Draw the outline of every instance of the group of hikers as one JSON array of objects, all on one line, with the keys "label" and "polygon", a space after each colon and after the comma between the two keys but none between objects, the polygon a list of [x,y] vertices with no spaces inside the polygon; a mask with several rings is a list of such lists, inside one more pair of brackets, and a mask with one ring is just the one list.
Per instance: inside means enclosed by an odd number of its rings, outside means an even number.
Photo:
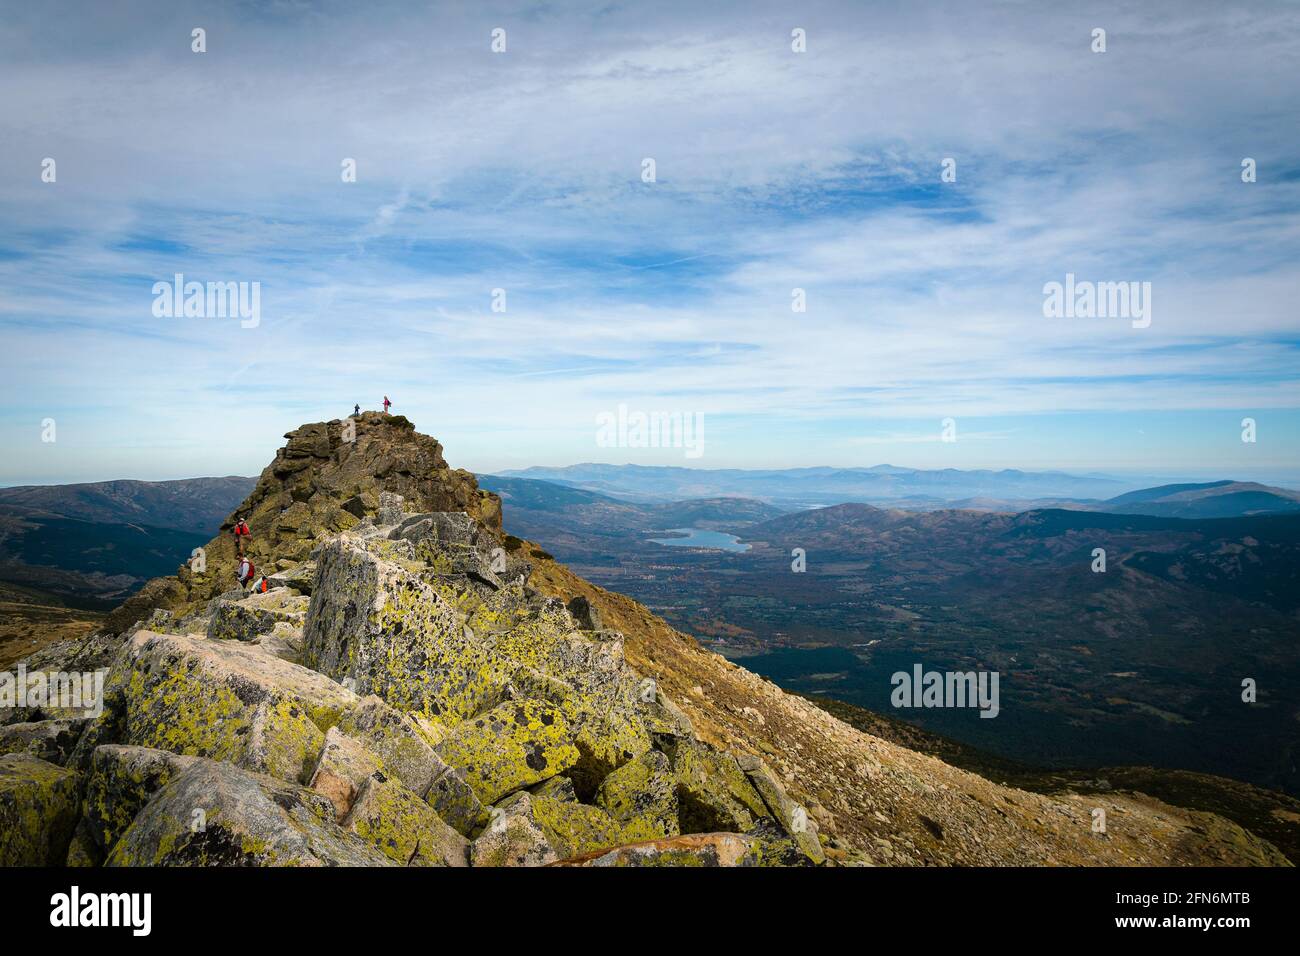
[{"label": "group of hikers", "polygon": [[246,553],[245,542],[251,538],[251,532],[245,517],[241,514],[236,516],[236,520],[232,531],[239,560],[236,573],[240,587],[252,593],[265,593],[271,588],[265,575],[258,576],[255,565]]},{"label": "group of hikers", "polygon": [[[232,532],[239,561],[237,568],[237,579],[241,588],[251,593],[265,593],[271,588],[265,575],[258,575],[255,565],[246,552],[246,542],[251,539],[251,532],[246,517],[242,514],[237,514]],[[385,394],[383,401],[384,414],[388,414],[392,403]],[[362,413],[358,402],[354,407],[354,417]]]},{"label": "group of hikers", "polygon": [[[390,406],[393,404],[385,394],[382,402],[383,406],[384,414],[388,414]],[[358,402],[354,406],[353,416],[360,416],[361,410]]]}]

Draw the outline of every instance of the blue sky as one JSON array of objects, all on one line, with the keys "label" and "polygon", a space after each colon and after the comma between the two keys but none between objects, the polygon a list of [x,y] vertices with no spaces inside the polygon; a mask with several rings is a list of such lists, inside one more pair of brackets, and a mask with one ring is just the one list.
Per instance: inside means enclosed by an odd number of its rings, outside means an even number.
[{"label": "blue sky", "polygon": [[[443,441],[452,464],[481,471],[592,460],[715,467],[900,464],[921,467],[1006,467],[1300,480],[1300,150],[1300,6],[1262,3],[1231,11],[1216,3],[609,4],[284,3],[64,5],[10,9],[0,23],[0,445],[0,484],[258,473],[290,428],[393,398],[397,410]],[[681,450],[598,447],[596,417],[620,406],[704,416],[704,455],[685,461]],[[1044,318],[1042,286],[1069,274],[1094,282],[1151,282],[1152,320]],[[178,273],[197,281],[260,282],[262,320],[154,317],[152,286]],[[1258,442],[1241,443],[1241,418],[1257,420]],[[1258,182],[1241,182],[1242,158],[1257,160]],[[191,52],[192,28],[207,30],[207,53]],[[939,442],[942,419],[957,421],[957,442]],[[1091,52],[1093,28],[1107,29],[1107,52]],[[957,160],[957,182],[939,181],[944,158]],[[807,53],[791,51],[791,29],[807,31]],[[43,158],[56,159],[57,182],[41,182]],[[806,290],[807,312],[791,311],[792,288]],[[357,182],[341,182],[343,159],[356,159]],[[489,49],[496,27],[506,30],[506,53]],[[506,289],[506,312],[491,311],[493,289]],[[657,182],[642,182],[644,158],[655,159]],[[42,442],[43,420],[55,420],[57,441]]]}]

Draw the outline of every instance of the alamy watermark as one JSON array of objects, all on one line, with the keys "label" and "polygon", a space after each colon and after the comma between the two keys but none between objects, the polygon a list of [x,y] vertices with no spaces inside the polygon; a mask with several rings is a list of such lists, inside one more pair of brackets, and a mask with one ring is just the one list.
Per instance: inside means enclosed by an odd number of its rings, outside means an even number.
[{"label": "alamy watermark", "polygon": [[57,672],[27,671],[25,665],[20,663],[16,672],[0,672],[0,707],[15,708],[53,708],[83,711],[86,716],[99,717],[103,710],[103,692],[104,670],[89,672]]},{"label": "alamy watermark", "polygon": [[56,893],[50,897],[51,911],[49,921],[51,926],[58,928],[93,927],[118,927],[131,929],[134,937],[150,936],[151,926],[152,894],[147,892],[118,893],[81,891],[78,885],[72,885],[68,893]]},{"label": "alamy watermark", "polygon": [[1127,281],[1109,282],[1076,281],[1074,273],[1066,273],[1064,284],[1053,280],[1043,286],[1043,316],[1049,318],[1108,318],[1131,319],[1133,328],[1148,328],[1152,318],[1152,284],[1148,282]]},{"label": "alamy watermark", "polygon": [[891,675],[891,684],[895,686],[890,696],[892,705],[897,708],[958,708],[979,707],[981,718],[995,718],[999,712],[999,672],[950,672],[924,671],[921,664],[915,664],[911,673],[900,671]]},{"label": "alamy watermark", "polygon": [[256,328],[260,323],[260,282],[209,282],[185,281],[184,274],[176,273],[172,282],[156,281],[151,289],[154,297],[152,312],[156,318],[241,318],[241,328]]},{"label": "alamy watermark", "polygon": [[599,448],[681,448],[688,459],[701,458],[704,448],[704,415],[700,412],[629,411],[627,404],[620,404],[615,412],[603,411],[596,416],[597,431],[596,441]]}]

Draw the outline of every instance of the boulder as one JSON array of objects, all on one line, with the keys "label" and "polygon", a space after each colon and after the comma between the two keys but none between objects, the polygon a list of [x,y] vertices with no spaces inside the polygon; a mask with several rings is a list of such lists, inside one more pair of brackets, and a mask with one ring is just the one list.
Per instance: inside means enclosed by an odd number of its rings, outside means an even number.
[{"label": "boulder", "polygon": [[566,861],[560,865],[592,867],[723,867],[759,865],[758,841],[741,834],[724,832],[687,835],[626,845],[607,850],[593,852]]},{"label": "boulder", "polygon": [[344,511],[360,519],[375,515],[378,511],[379,505],[378,496],[369,491],[364,491],[349,498],[340,506]]},{"label": "boulder", "polygon": [[237,641],[216,641],[141,631],[124,646],[105,689],[109,708],[78,747],[117,742],[226,761],[293,781],[306,779],[323,744],[323,733],[359,702],[357,697],[323,675],[280,659]]},{"label": "boulder", "polygon": [[65,867],[72,868],[91,868],[101,866],[104,860],[104,854],[102,848],[96,843],[91,834],[88,824],[84,817],[76,825],[64,862]]},{"label": "boulder", "polygon": [[278,588],[264,593],[256,593],[237,600],[217,600],[213,608],[207,629],[207,638],[217,640],[252,641],[262,635],[270,634],[278,623],[283,623],[299,629],[306,618],[307,599],[284,588]]},{"label": "boulder", "polygon": [[384,773],[400,780],[411,790],[421,796],[425,794],[434,780],[446,771],[447,765],[435,752],[417,726],[410,718],[391,707],[378,697],[372,695],[362,699],[359,705],[344,715],[338,725],[339,730],[352,737],[375,757]]},{"label": "boulder", "polygon": [[411,711],[406,714],[422,738],[432,747],[436,747],[447,736],[447,726],[437,719],[431,718],[419,712]]},{"label": "boulder", "polygon": [[313,587],[316,569],[315,562],[311,561],[307,561],[294,564],[290,567],[268,576],[268,582],[275,588],[285,587],[305,595],[310,595]]},{"label": "boulder", "polygon": [[675,742],[670,758],[677,785],[679,822],[682,833],[745,832],[770,815],[763,801],[734,757],[693,739],[680,739]]},{"label": "boulder", "polygon": [[665,695],[656,681],[646,679],[641,682],[638,696],[643,724],[652,736],[662,736],[670,738],[688,738],[696,736],[693,725],[687,716],[675,702]]},{"label": "boulder", "polygon": [[265,653],[296,664],[301,664],[303,644],[301,627],[278,621],[270,632],[258,636],[251,642]]},{"label": "boulder", "polygon": [[591,631],[598,631],[603,629],[602,617],[598,609],[584,596],[576,596],[569,601],[567,607],[569,612],[582,630]]},{"label": "boulder", "polygon": [[[423,796],[440,817],[460,833],[467,837],[486,823],[487,811],[462,776],[445,762],[430,745],[431,739],[445,737],[445,733],[433,734],[431,724],[419,715],[405,715],[390,707],[376,696],[364,698],[358,707],[343,717],[338,727],[327,736],[321,758],[312,786],[328,794],[337,806],[346,801],[345,812],[366,777],[377,769],[402,781],[409,790]],[[338,779],[348,780],[353,791],[340,783]]]},{"label": "boulder", "polygon": [[570,630],[550,648],[549,655],[538,665],[546,672],[571,684],[581,697],[600,702],[602,706],[617,708],[641,726],[638,703],[643,693],[642,682],[626,663],[623,634],[609,630],[581,633]]},{"label": "boulder", "polygon": [[72,753],[79,738],[89,722],[89,718],[62,718],[28,723],[18,723],[0,726],[0,754],[25,753],[59,765],[65,764]]},{"label": "boulder", "polygon": [[372,843],[335,823],[333,805],[319,793],[263,775],[248,773],[226,763],[198,759],[164,785],[115,844],[106,861],[106,866],[390,866],[394,863]]},{"label": "boulder", "polygon": [[156,792],[174,776],[193,764],[198,758],[186,757],[155,749],[125,745],[105,745],[96,748],[92,758],[85,791],[83,816],[90,836],[102,853],[109,851]]},{"label": "boulder", "polygon": [[465,512],[434,512],[408,516],[399,522],[389,537],[406,539],[416,543],[428,542],[446,547],[472,547],[478,543],[479,529],[475,521]]},{"label": "boulder", "polygon": [[397,525],[402,521],[405,515],[404,506],[404,496],[384,491],[379,494],[379,505],[375,523],[381,526]]},{"label": "boulder", "polygon": [[284,459],[297,459],[312,458],[329,459],[332,449],[328,423],[321,422],[305,425],[285,435],[288,440],[287,444],[279,452]]},{"label": "boulder", "polygon": [[556,776],[529,788],[529,792],[535,796],[566,802],[579,802],[572,780],[565,776]]},{"label": "boulder", "polygon": [[467,866],[469,862],[469,845],[465,838],[445,823],[427,803],[396,779],[388,779],[379,771],[366,779],[343,825],[347,829],[361,836],[376,846],[391,860],[403,866]]},{"label": "boulder", "polygon": [[361,693],[376,694],[398,709],[417,711],[450,724],[473,715],[498,701],[510,671],[509,665],[476,639],[458,611],[437,591],[411,571],[368,552],[363,544],[338,538],[322,547],[317,554],[318,570],[304,633],[304,658],[310,666],[338,680],[352,680]]},{"label": "boulder", "polygon": [[342,823],[353,805],[359,792],[367,778],[382,768],[379,759],[354,738],[333,727],[325,735],[321,753],[308,785],[326,797],[334,807],[336,821]]},{"label": "boulder", "polygon": [[470,836],[486,825],[489,817],[488,809],[480,800],[461,772],[455,768],[449,766],[432,781],[426,795],[426,800],[442,819],[464,836]]},{"label": "boulder", "polygon": [[[571,725],[580,756],[571,774],[579,794],[588,796],[611,771],[650,749],[653,744],[637,703],[638,682],[624,661],[621,634],[618,640],[593,640],[574,631],[560,632],[561,625],[569,620],[564,606],[555,601],[552,607],[530,615],[506,637],[498,641],[498,648],[527,664],[513,674],[509,690],[512,696],[546,699],[557,706]],[[556,620],[556,612],[563,612],[563,619]]]},{"label": "boulder", "polygon": [[309,781],[324,742],[324,734],[300,702],[290,699],[266,699],[259,702],[250,720],[246,751],[237,763],[244,768],[269,774],[280,779],[303,783]]},{"label": "boulder", "polygon": [[540,826],[549,843],[555,850],[559,858],[563,859],[619,845],[631,839],[624,831],[622,826],[600,807],[528,794],[534,821]]},{"label": "boulder", "polygon": [[800,851],[813,862],[819,864],[825,861],[825,854],[818,837],[817,825],[805,808],[791,798],[769,768],[758,758],[743,754],[738,759],[738,764],[745,773],[771,814],[798,847]]},{"label": "boulder", "polygon": [[649,751],[610,774],[601,784],[596,795],[596,803],[621,824],[628,843],[675,836],[680,833],[676,781],[668,757],[657,751]]},{"label": "boulder", "polygon": [[504,584],[493,570],[490,554],[476,547],[448,546],[420,544],[413,549],[416,558],[428,562],[427,575],[446,576],[460,576],[487,586],[488,590],[500,589]]},{"label": "boulder", "polygon": [[565,771],[577,762],[579,755],[567,722],[557,707],[545,701],[527,699],[505,703],[480,716],[456,726],[439,747],[438,752],[446,762],[459,771],[482,803],[493,803],[511,792],[540,782]]},{"label": "boulder", "polygon": [[0,866],[55,866],[64,864],[78,818],[77,776],[75,772],[26,753],[10,753],[0,757]]},{"label": "boulder", "polygon": [[543,866],[559,860],[559,854],[547,839],[544,829],[534,817],[531,799],[527,793],[518,793],[495,809],[487,826],[471,845],[471,862],[473,866],[514,867]]}]

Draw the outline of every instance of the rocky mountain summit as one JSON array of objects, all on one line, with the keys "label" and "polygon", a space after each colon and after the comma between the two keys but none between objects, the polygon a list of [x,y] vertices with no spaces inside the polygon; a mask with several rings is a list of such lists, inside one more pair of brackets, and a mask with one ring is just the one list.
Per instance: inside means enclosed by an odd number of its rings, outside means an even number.
[{"label": "rocky mountain summit", "polygon": [[[445,463],[440,445],[401,418],[368,413],[356,419],[308,425],[293,431],[240,509],[254,530],[248,553],[269,576],[267,591],[249,594],[233,585],[236,554],[230,534],[221,534],[173,578],[154,580],[87,640],[51,646],[24,662],[28,672],[106,670],[102,713],[95,717],[47,705],[12,708],[0,730],[0,864],[101,865],[643,866],[647,865],[1038,864],[1286,864],[1275,847],[1219,816],[1180,810],[1139,794],[1048,797],[1008,788],[865,734],[696,645],[634,602],[582,581],[537,547],[503,533],[500,501]],[[1099,805],[1111,823],[1104,834],[1091,827]]]}]

